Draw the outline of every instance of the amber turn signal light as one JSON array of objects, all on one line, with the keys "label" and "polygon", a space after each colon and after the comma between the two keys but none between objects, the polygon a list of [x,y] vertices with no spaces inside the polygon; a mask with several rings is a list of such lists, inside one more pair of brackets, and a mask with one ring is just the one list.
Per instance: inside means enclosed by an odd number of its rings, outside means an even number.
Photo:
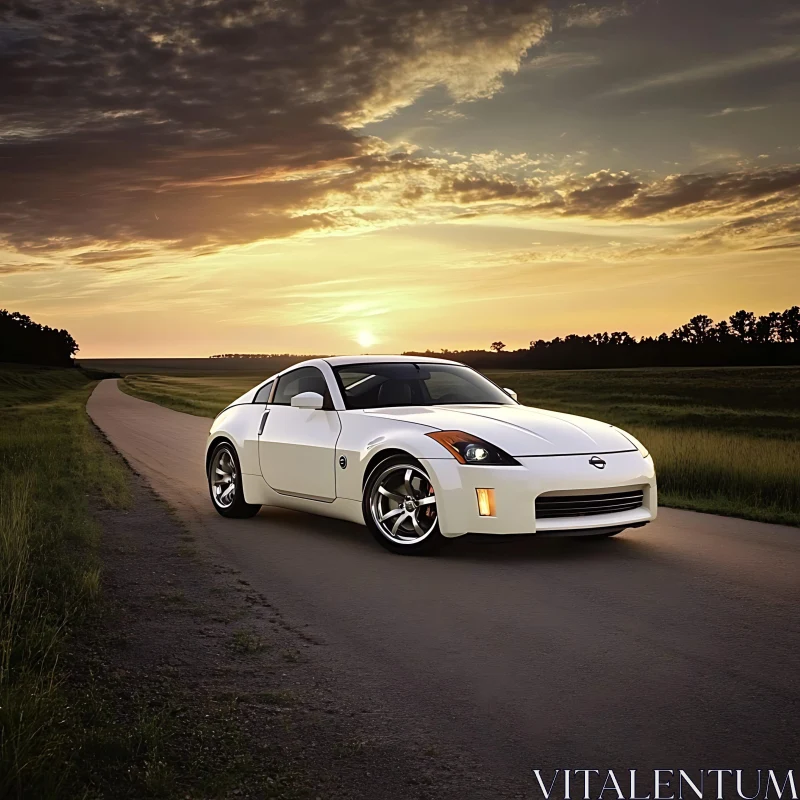
[{"label": "amber turn signal light", "polygon": [[479,516],[495,516],[495,490],[491,488],[476,488]]}]

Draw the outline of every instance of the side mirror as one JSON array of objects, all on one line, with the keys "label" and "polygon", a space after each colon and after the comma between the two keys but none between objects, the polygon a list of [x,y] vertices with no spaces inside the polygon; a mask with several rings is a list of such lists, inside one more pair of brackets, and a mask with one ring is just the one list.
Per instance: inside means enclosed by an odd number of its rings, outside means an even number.
[{"label": "side mirror", "polygon": [[517,393],[513,390],[509,388],[504,388],[503,391],[505,391],[510,397],[516,401],[518,401],[518,397]]},{"label": "side mirror", "polygon": [[322,395],[316,392],[309,392],[300,393],[291,398],[291,406],[300,408],[313,410],[322,408],[324,403],[324,399]]}]

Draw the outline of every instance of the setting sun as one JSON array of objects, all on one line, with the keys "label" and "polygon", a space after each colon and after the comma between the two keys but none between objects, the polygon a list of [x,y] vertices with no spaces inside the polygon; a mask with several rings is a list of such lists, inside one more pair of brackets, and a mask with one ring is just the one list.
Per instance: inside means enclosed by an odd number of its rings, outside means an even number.
[{"label": "setting sun", "polygon": [[355,340],[361,347],[368,348],[372,346],[377,343],[376,337],[370,332],[366,330],[361,330],[358,334]]}]

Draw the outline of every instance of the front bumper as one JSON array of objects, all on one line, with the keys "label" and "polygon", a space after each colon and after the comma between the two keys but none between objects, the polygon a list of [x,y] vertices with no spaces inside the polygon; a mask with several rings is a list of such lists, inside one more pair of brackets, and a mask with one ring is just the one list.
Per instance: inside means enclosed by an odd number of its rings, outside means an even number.
[{"label": "front bumper", "polygon": [[[422,459],[435,489],[441,533],[447,537],[457,537],[468,533],[491,534],[575,533],[579,535],[602,529],[621,528],[644,524],[655,519],[657,511],[657,492],[654,466],[651,456],[644,457],[637,451],[602,454],[607,466],[601,470],[589,464],[590,455],[516,458],[522,466],[478,466],[462,465],[452,458]],[[583,516],[536,519],[535,504],[537,496],[547,493],[580,494],[605,494],[634,488],[643,490],[643,505],[639,508],[617,512]],[[494,488],[495,500],[494,516],[478,515],[477,488]]]}]

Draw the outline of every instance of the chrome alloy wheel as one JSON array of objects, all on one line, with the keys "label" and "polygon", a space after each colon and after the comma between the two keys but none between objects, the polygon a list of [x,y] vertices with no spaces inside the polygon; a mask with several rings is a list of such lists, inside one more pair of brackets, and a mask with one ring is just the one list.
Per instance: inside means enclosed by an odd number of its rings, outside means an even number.
[{"label": "chrome alloy wheel", "polygon": [[215,454],[211,466],[211,477],[212,491],[214,502],[222,508],[228,508],[234,503],[236,496],[236,464],[231,451],[227,448],[219,448]]},{"label": "chrome alloy wheel", "polygon": [[375,523],[383,535],[391,542],[402,545],[413,545],[426,539],[436,528],[438,520],[434,490],[427,476],[419,467],[409,464],[393,464],[385,469],[373,484],[370,499],[370,510]]}]

